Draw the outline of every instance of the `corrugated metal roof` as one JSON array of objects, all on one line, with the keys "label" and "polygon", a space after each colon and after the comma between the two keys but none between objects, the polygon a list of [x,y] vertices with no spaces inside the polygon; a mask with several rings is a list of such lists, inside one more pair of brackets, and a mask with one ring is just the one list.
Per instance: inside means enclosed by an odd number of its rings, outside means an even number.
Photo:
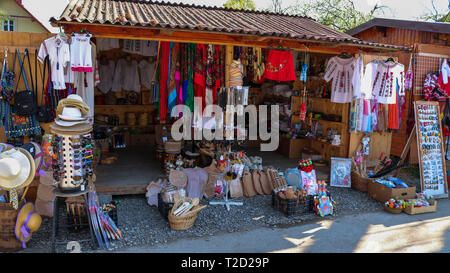
[{"label": "corrugated metal roof", "polygon": [[201,6],[178,3],[171,3],[140,0],[71,0],[67,7],[59,18],[51,18],[52,22],[72,22],[98,24],[130,26],[141,26],[177,30],[206,31],[223,33],[252,35],[307,40],[350,43],[380,47],[401,48],[397,46],[376,44],[360,40],[349,35],[332,29],[317,22],[311,18],[289,15],[259,11],[236,10],[227,8]]}]

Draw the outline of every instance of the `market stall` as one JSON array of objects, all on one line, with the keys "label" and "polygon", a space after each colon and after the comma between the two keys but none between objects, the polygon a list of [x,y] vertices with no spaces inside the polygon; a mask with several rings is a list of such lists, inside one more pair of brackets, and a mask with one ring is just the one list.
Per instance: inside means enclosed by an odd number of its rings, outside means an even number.
[{"label": "market stall", "polygon": [[[99,246],[108,246],[108,241],[122,236],[100,207],[96,194],[145,194],[149,205],[156,206],[173,230],[190,229],[205,206],[224,205],[226,210],[239,210],[245,202],[234,202],[234,198],[272,195],[272,207],[288,215],[313,212],[321,216],[332,215],[337,207],[327,187],[353,187],[353,181],[365,181],[366,192],[371,184],[392,186],[390,179],[374,177],[386,168],[380,164],[389,158],[391,130],[399,129],[402,118],[402,104],[409,89],[404,85],[408,71],[389,54],[393,51],[408,52],[408,48],[366,42],[328,28],[308,18],[267,13],[160,3],[129,3],[133,8],[128,7],[123,1],[79,1],[73,0],[60,17],[50,19],[53,24],[60,27],[60,33],[41,41],[36,55],[48,74],[43,79],[41,98],[42,116],[68,127],[80,122],[89,127],[88,131],[77,129],[83,137],[79,142],[91,145],[85,173],[86,179],[68,181],[57,175],[57,165],[73,172],[72,166],[55,158],[54,170],[46,169],[59,188],[68,188],[81,195],[87,188],[93,190],[84,208],[90,209],[84,216],[90,224]],[[269,129],[279,128],[279,148],[275,151],[259,151],[260,145],[269,142],[261,137],[252,140],[247,133],[253,124],[249,116],[245,127],[234,126],[234,122],[246,114],[227,112],[228,106],[279,106],[279,122],[264,120]],[[187,116],[187,110],[174,116],[170,113],[181,104],[193,112],[193,120],[185,130],[234,132],[236,136],[220,139],[175,139],[171,131],[176,122]],[[212,119],[196,119],[195,112],[213,104],[223,111],[224,128]],[[72,139],[47,137],[43,145],[54,147],[56,155],[64,148],[70,149]],[[245,19],[254,23],[228,23],[213,19],[222,16]],[[196,13],[198,22],[190,22],[187,29],[182,14]],[[165,23],[162,15],[173,16],[181,16],[170,24]],[[51,125],[46,133],[56,135],[65,133]],[[283,155],[285,161],[270,161],[276,153]],[[73,213],[73,219],[81,219],[80,213]],[[194,103],[194,98],[200,98],[201,107]],[[213,197],[221,197],[220,201],[209,201]],[[237,135],[243,132],[245,137],[238,140]],[[119,15],[114,7],[121,7]],[[358,179],[353,179],[352,168]],[[69,99],[78,96],[75,101]]]}]

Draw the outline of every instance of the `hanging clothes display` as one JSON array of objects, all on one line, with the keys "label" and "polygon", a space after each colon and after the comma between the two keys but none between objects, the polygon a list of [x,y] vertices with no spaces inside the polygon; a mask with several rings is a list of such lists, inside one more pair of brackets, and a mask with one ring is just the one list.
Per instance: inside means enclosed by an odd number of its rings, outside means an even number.
[{"label": "hanging clothes display", "polygon": [[138,66],[140,71],[139,76],[140,74],[140,81],[141,85],[147,87],[145,88],[151,89],[152,83],[152,77],[154,73],[155,68],[155,64],[148,61],[144,59],[143,59],[139,62]]},{"label": "hanging clothes display", "polygon": [[[89,111],[87,115],[86,115],[90,124],[92,124],[94,119],[95,97],[94,93],[95,81],[95,74],[98,73],[94,70],[91,72],[75,72],[74,79],[74,87],[76,91],[76,94],[80,96],[83,100],[85,104],[89,106]],[[99,66],[96,65],[97,60],[96,55],[97,49],[96,51],[96,46],[92,43],[90,46],[91,54],[87,54],[92,58],[89,62],[94,68]]]},{"label": "hanging clothes display", "polygon": [[85,34],[75,33],[72,37],[70,48],[70,57],[71,67],[72,71],[81,72],[93,72],[92,46],[90,42],[91,34]]},{"label": "hanging clothes display", "polygon": [[437,82],[441,91],[441,92],[445,94],[445,96],[450,96],[450,65],[448,59],[444,59],[444,61],[443,61],[440,69],[441,73],[440,74]]},{"label": "hanging clothes display", "polygon": [[243,66],[240,60],[233,60],[230,65],[229,72],[229,85],[230,87],[237,86],[243,86],[243,74],[244,74],[243,70]]},{"label": "hanging clothes display", "polygon": [[206,83],[206,73],[207,55],[206,46],[203,44],[197,44],[194,69],[194,97],[202,97],[202,111],[206,105],[205,101]]},{"label": "hanging clothes display", "polygon": [[114,49],[120,48],[119,39],[115,38],[98,38],[97,36],[96,41],[97,51],[106,51]]},{"label": "hanging clothes display", "polygon": [[277,81],[295,81],[296,79],[294,64],[293,56],[291,51],[277,50],[270,50],[268,54],[267,63],[265,67],[264,79],[267,79]]},{"label": "hanging clothes display", "polygon": [[352,87],[353,75],[356,64],[356,60],[354,57],[346,58],[342,58],[335,56],[330,59],[326,67],[324,79],[328,82],[332,79],[331,102],[340,103],[348,103],[352,101],[353,95],[353,85]]},{"label": "hanging clothes display", "polygon": [[38,60],[42,63],[44,63],[44,59],[48,56],[50,61],[51,71],[51,79],[55,90],[66,90],[66,81],[70,82],[70,78],[73,83],[73,72],[70,68],[71,56],[70,46],[65,39],[63,39],[61,35],[57,34],[59,35],[47,39],[41,43],[38,55]]},{"label": "hanging clothes display", "polygon": [[175,76],[177,68],[177,59],[178,51],[177,43],[171,43],[170,45],[171,51],[170,49],[171,53],[169,59],[169,70],[168,91],[168,108],[170,114],[171,112],[173,107],[176,106],[177,102],[177,96],[176,81]]},{"label": "hanging clothes display", "polygon": [[399,63],[380,63],[377,67],[374,80],[372,83],[373,89],[372,95],[379,103],[388,104],[397,104],[397,99],[396,90],[398,90],[398,96],[404,96],[405,94],[404,83],[405,79],[404,74],[404,66]]},{"label": "hanging clothes display", "polygon": [[101,92],[105,94],[109,92],[112,89],[114,77],[115,67],[115,63],[113,60],[109,60],[104,56],[103,55],[101,59],[100,57],[99,66],[99,72],[100,82],[98,86],[98,88]]},{"label": "hanging clothes display", "polygon": [[169,64],[170,52],[170,42],[161,42],[161,51],[160,74],[160,98],[159,102],[160,112],[160,123],[165,123],[166,121],[167,113],[168,83]]}]

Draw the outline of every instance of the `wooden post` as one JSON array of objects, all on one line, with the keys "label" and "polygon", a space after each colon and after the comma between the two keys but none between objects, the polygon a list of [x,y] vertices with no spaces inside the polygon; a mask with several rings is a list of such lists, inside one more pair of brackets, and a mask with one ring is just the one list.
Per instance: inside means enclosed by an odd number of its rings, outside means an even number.
[{"label": "wooden post", "polygon": [[230,45],[226,45],[225,48],[226,48],[225,65],[225,86],[228,87],[229,87],[230,73],[229,74],[230,69],[230,65],[233,59],[233,50],[234,46]]}]

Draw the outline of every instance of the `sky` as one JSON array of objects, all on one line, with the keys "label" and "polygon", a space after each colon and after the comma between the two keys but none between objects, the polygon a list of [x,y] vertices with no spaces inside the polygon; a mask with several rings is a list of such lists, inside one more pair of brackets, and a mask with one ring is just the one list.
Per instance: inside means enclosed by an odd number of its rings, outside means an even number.
[{"label": "sky", "polygon": [[[431,0],[355,0],[356,8],[361,11],[368,11],[376,4],[387,6],[385,13],[377,15],[377,17],[410,20],[416,20],[423,14],[432,10]],[[68,0],[23,0],[24,6],[28,9],[52,32],[57,32],[58,28],[53,28],[49,23],[49,19],[52,17],[58,17],[70,1]],[[166,1],[176,3],[182,3],[221,7],[227,0],[164,0]],[[448,12],[449,0],[434,0],[436,7],[440,12]],[[254,0],[258,9],[265,9],[269,7],[271,3],[271,0]],[[307,1],[308,0],[282,0],[282,5],[286,6]]]}]

